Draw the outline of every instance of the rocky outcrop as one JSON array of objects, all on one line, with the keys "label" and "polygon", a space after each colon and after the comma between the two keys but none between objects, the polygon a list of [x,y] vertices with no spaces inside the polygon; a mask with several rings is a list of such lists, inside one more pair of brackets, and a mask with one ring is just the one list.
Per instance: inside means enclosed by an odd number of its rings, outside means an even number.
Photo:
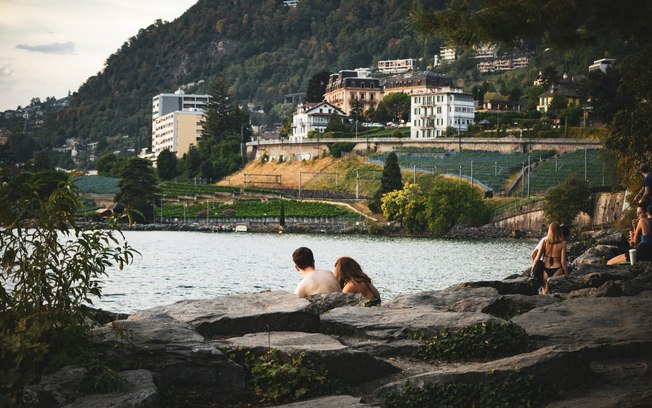
[{"label": "rocky outcrop", "polygon": [[[88,394],[83,385],[86,369],[69,367],[44,379],[24,392],[26,406],[125,407],[159,406],[163,395],[175,394],[201,396],[198,406],[255,406],[266,385],[254,382],[253,368],[293,372],[292,377],[276,379],[278,388],[291,388],[292,379],[316,367],[349,395],[324,395],[281,407],[309,407],[420,406],[421,397],[432,406],[445,405],[446,398],[465,398],[477,406],[513,406],[534,405],[599,407],[605,401],[636,407],[648,406],[652,398],[652,375],[648,368],[652,360],[652,263],[642,262],[633,266],[610,267],[585,262],[572,274],[549,279],[550,296],[535,295],[531,279],[526,276],[493,281],[467,282],[442,290],[400,295],[378,307],[364,307],[360,296],[332,293],[301,299],[282,290],[201,300],[189,300],[145,310],[121,320],[114,320],[93,330],[92,342],[111,360],[129,362],[129,370],[120,373],[128,384],[120,394]],[[526,342],[507,353],[472,356],[476,344],[488,345],[490,350],[518,331]],[[255,360],[270,355],[270,349],[284,367],[274,367],[272,360]],[[603,389],[616,390],[606,400]],[[295,389],[290,394],[302,396],[305,390]],[[557,401],[575,401],[570,405],[555,405]],[[508,326],[511,331],[496,330]]]}]

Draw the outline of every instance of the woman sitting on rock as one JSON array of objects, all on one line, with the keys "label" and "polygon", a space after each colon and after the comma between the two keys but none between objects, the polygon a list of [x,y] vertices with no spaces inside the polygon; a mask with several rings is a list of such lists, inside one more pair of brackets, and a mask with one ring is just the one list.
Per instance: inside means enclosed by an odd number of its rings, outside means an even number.
[{"label": "woman sitting on rock", "polygon": [[340,257],[335,263],[335,276],[342,288],[342,292],[349,293],[360,293],[368,300],[364,306],[379,306],[381,302],[380,294],[376,288],[372,283],[370,278],[363,272],[357,261],[349,257]]},{"label": "woman sitting on rock", "polygon": [[559,222],[552,222],[549,227],[547,235],[534,258],[533,269],[537,260],[542,259],[544,263],[543,285],[538,292],[541,294],[548,294],[548,280],[550,277],[557,276],[568,273],[567,266],[566,244]]},{"label": "woman sitting on rock", "polygon": [[[629,244],[632,248],[636,248],[637,252],[636,256],[637,260],[652,261],[652,225],[650,215],[652,215],[652,206],[648,206],[647,210],[642,206],[640,204],[637,208],[637,221],[634,234],[630,234]],[[632,262],[629,258],[629,252],[615,257],[607,261],[607,265],[616,265],[625,262]]]}]

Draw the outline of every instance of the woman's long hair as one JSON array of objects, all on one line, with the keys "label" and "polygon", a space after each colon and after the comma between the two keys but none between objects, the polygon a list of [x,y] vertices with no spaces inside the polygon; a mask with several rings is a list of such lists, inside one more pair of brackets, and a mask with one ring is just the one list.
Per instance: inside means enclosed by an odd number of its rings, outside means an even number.
[{"label": "woman's long hair", "polygon": [[340,257],[335,263],[335,275],[338,282],[342,288],[346,285],[346,283],[352,280],[359,283],[371,283],[371,279],[363,272],[358,262],[349,257]]},{"label": "woman's long hair", "polygon": [[561,242],[565,241],[563,234],[562,235],[560,224],[557,222],[552,222],[549,227],[548,232],[546,239],[547,239],[548,243],[553,244],[557,244]]}]

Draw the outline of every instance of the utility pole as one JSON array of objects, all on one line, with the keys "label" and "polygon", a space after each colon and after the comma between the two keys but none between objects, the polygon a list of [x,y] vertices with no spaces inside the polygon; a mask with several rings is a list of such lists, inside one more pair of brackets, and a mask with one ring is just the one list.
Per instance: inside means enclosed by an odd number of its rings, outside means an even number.
[{"label": "utility pole", "polygon": [[359,199],[359,185],[360,181],[359,170],[356,170],[356,199]]},{"label": "utility pole", "polygon": [[531,168],[530,155],[528,155],[528,165],[527,184],[527,196],[529,199],[530,195],[530,178]]},{"label": "utility pole", "polygon": [[300,171],[299,184],[299,188],[298,195],[299,199],[301,197],[302,183],[302,172]]}]

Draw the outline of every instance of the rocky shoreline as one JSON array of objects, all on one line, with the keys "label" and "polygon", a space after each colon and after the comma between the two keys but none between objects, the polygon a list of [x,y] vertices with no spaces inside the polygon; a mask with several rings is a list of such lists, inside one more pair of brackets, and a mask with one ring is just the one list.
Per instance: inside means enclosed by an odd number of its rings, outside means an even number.
[{"label": "rocky shoreline", "polygon": [[[525,273],[496,281],[463,282],[448,289],[400,295],[378,307],[363,307],[359,296],[344,294],[317,295],[305,300],[283,290],[201,300],[187,300],[141,311],[130,316],[112,316],[93,330],[92,342],[103,349],[109,360],[129,362],[128,368],[119,373],[128,385],[116,394],[83,394],[81,384],[86,369],[69,366],[25,389],[24,398],[27,407],[98,407],[223,406],[343,407],[510,406],[573,407],[652,407],[652,333],[652,263],[641,262],[633,266],[606,267],[602,264],[607,254],[622,250],[623,236],[616,231],[602,231],[588,237],[586,243],[574,244],[576,272],[549,280],[550,295],[537,295],[532,279]],[[302,401],[282,404],[295,398]]]}]

